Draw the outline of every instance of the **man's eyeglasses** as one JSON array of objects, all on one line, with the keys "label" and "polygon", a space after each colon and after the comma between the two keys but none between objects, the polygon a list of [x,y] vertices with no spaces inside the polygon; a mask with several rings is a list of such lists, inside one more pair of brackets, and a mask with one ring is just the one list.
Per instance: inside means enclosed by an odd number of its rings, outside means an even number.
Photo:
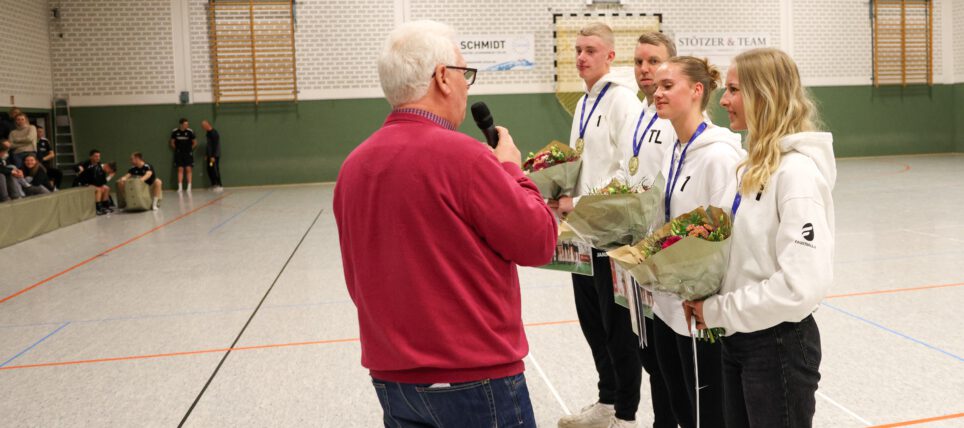
[{"label": "man's eyeglasses", "polygon": [[[476,68],[472,68],[446,65],[445,67],[448,69],[462,70],[465,79],[470,87],[475,81],[476,76],[478,71]],[[434,77],[435,73],[431,76]]]}]

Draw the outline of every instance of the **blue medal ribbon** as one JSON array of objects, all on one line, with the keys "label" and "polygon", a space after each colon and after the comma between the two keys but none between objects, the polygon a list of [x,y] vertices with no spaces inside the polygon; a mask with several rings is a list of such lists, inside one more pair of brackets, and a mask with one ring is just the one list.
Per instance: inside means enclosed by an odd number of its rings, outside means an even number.
[{"label": "blue medal ribbon", "polygon": [[[588,125],[588,121],[585,117],[585,112],[586,102],[589,96],[588,92],[583,100],[581,112],[580,124],[579,129],[579,138],[583,139]],[[611,85],[612,82],[607,82],[596,99],[589,113],[589,120],[590,120],[599,103],[606,93]]]},{"label": "blue medal ribbon", "polygon": [[643,118],[647,109],[643,109],[640,115],[634,131],[633,140],[633,157],[638,157],[638,155],[642,145],[642,141],[657,119],[659,118],[657,113],[655,113],[642,134],[642,138],[637,138],[639,129]]},{"label": "blue medal ribbon", "polygon": [[681,143],[678,138],[674,147],[669,174],[669,181],[667,184],[667,190],[665,194],[665,221],[670,222],[670,213],[672,194],[678,181],[685,159],[688,150],[697,137],[703,133],[707,127],[707,122],[702,122],[683,149],[677,167],[676,158],[676,152]]}]

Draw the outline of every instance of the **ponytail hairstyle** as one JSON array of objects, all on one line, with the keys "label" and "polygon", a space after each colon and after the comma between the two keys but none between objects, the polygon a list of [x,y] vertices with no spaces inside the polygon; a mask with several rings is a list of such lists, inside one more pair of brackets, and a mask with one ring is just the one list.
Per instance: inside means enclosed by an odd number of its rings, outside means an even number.
[{"label": "ponytail hairstyle", "polygon": [[682,73],[693,83],[700,83],[703,87],[703,91],[700,110],[702,111],[706,109],[711,95],[719,86],[721,75],[718,68],[708,63],[707,58],[698,58],[690,56],[677,56],[669,59],[666,63],[678,65]]},{"label": "ponytail hairstyle", "polygon": [[748,157],[737,167],[744,170],[740,194],[750,194],[762,191],[781,162],[781,151],[780,140],[785,136],[796,133],[816,130],[820,127],[815,106],[802,84],[796,64],[785,52],[773,48],[760,48],[744,52],[734,58],[733,65],[737,70],[747,126],[747,137]]}]

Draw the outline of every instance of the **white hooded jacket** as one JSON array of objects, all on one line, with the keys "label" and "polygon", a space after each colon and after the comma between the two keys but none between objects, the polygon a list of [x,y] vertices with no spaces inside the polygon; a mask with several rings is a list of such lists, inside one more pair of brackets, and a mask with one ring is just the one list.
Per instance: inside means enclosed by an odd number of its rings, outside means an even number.
[{"label": "white hooded jacket", "polygon": [[[584,137],[584,150],[582,154],[582,169],[573,196],[580,196],[588,193],[591,188],[603,186],[615,177],[625,163],[628,154],[620,150],[620,137],[625,134],[627,127],[634,126],[640,107],[640,102],[636,95],[637,85],[631,76],[624,76],[614,71],[607,74],[594,84],[587,94],[580,98],[576,106],[570,139],[570,146],[576,149],[581,119],[587,125]],[[612,83],[591,116],[592,108],[602,90],[607,83]],[[585,113],[581,114],[584,107]]]},{"label": "white hooded jacket", "polygon": [[[719,127],[707,121],[708,125],[704,132],[695,139],[686,151],[686,156],[680,168],[680,157],[686,143],[682,141],[677,148],[674,140],[666,155],[661,169],[669,187],[671,178],[669,172],[671,163],[675,160],[674,175],[676,169],[680,169],[679,178],[672,192],[669,219],[674,218],[700,207],[715,206],[729,210],[736,192],[736,167],[746,154],[741,145],[741,136],[723,127]],[[654,314],[670,327],[678,334],[689,336],[689,332],[682,307],[682,300],[673,294],[662,292],[654,292]]]},{"label": "white hooded jacket", "polygon": [[804,132],[787,136],[780,141],[782,153],[780,165],[770,178],[765,190],[757,195],[744,195],[736,214],[732,235],[730,259],[720,294],[706,299],[703,308],[704,321],[710,327],[724,327],[727,334],[761,331],[784,322],[799,322],[811,314],[826,295],[833,280],[834,228],[834,208],[831,192],[835,183],[836,171],[831,134],[824,132]]}]

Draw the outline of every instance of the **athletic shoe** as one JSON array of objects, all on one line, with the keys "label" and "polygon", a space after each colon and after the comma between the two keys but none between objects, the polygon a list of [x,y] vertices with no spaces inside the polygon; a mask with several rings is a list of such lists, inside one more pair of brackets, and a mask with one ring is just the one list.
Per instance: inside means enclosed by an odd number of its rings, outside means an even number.
[{"label": "athletic shoe", "polygon": [[610,421],[608,428],[634,428],[639,426],[635,421],[629,421],[623,420],[613,416]]},{"label": "athletic shoe", "polygon": [[218,186],[214,188],[214,192],[219,193],[223,192],[224,191],[223,187],[219,186]]},{"label": "athletic shoe", "polygon": [[607,428],[611,426],[612,419],[615,419],[615,410],[613,405],[606,405],[598,402],[583,408],[578,414],[561,417],[558,423],[558,428]]},{"label": "athletic shoe", "polygon": [[107,214],[107,212],[105,209],[101,208],[97,208],[96,213],[98,216]]}]

